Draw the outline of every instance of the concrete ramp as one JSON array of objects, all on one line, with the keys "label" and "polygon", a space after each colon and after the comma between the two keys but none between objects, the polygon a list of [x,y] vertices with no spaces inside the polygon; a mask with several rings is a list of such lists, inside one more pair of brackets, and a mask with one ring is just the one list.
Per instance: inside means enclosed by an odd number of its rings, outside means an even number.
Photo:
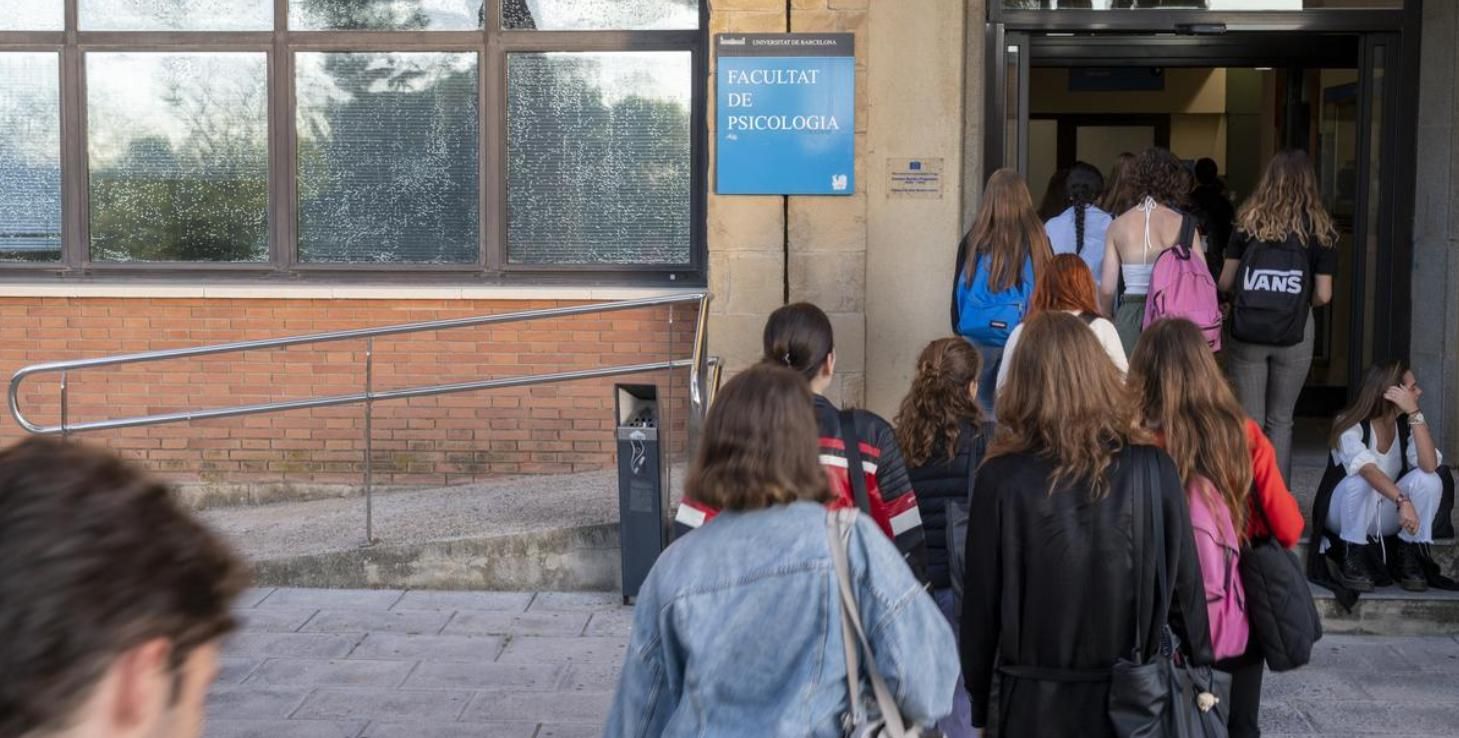
[{"label": "concrete ramp", "polygon": [[[376,494],[373,509],[376,544],[364,547],[364,498],[330,499],[211,509],[200,513],[255,564],[260,586],[500,590],[612,590],[619,582],[616,473],[609,471],[569,475],[517,477],[464,486]],[[676,501],[683,469],[675,468],[671,483]]]}]

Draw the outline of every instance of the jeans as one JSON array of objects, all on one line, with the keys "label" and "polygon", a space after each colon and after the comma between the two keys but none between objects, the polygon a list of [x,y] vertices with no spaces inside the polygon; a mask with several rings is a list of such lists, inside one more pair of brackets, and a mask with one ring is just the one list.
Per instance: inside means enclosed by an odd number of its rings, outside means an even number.
[{"label": "jeans", "polygon": [[1312,364],[1314,334],[1314,322],[1309,314],[1301,343],[1284,347],[1245,343],[1230,337],[1226,344],[1227,368],[1236,394],[1249,416],[1258,422],[1273,444],[1279,468],[1285,480],[1291,484],[1291,458],[1293,413]]},{"label": "jeans", "polygon": [[973,343],[974,347],[978,350],[982,361],[982,366],[978,381],[978,403],[984,414],[985,418],[992,420],[996,418],[995,409],[998,371],[1003,356],[1004,348]]},{"label": "jeans", "polygon": [[[971,710],[970,695],[960,674],[957,681],[952,714],[938,722],[938,727],[947,738],[975,738],[977,734],[971,726]],[[934,590],[932,594],[943,614],[951,625],[955,634],[961,628],[955,613],[953,591],[949,589]]]},{"label": "jeans", "polygon": [[1230,714],[1228,726],[1229,738],[1260,738],[1259,720],[1261,689],[1264,673],[1264,660],[1261,647],[1253,633],[1245,654],[1217,662],[1214,667],[1232,675]]}]

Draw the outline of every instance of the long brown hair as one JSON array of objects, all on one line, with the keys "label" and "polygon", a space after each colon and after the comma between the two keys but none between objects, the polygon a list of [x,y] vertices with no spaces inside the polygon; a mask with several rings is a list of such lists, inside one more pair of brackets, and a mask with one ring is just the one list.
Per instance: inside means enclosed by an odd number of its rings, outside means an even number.
[{"label": "long brown hair", "polygon": [[1378,418],[1397,408],[1383,395],[1391,387],[1400,385],[1409,369],[1406,362],[1398,358],[1373,365],[1366,370],[1356,399],[1352,405],[1344,409],[1334,420],[1329,440],[1332,447],[1337,448],[1341,433],[1362,422]]},{"label": "long brown hair", "polygon": [[1263,241],[1280,242],[1292,236],[1305,246],[1317,245],[1330,248],[1336,245],[1338,232],[1322,201],[1311,162],[1304,150],[1288,149],[1277,153],[1269,163],[1255,191],[1243,204],[1236,217],[1237,225],[1242,231]]},{"label": "long brown hair", "polygon": [[1031,299],[1029,311],[1030,316],[1043,312],[1068,310],[1098,314],[1099,310],[1095,296],[1095,286],[1092,273],[1082,258],[1071,252],[1055,256],[1039,277]]},{"label": "long brown hair", "polygon": [[1106,181],[1106,188],[1098,207],[1116,218],[1134,206],[1139,196],[1132,173],[1135,157],[1133,153],[1125,152],[1119,155]]},{"label": "long brown hair", "polygon": [[897,439],[908,467],[917,467],[929,462],[936,451],[941,450],[949,460],[956,456],[962,426],[966,423],[977,429],[983,421],[982,412],[970,392],[970,385],[978,378],[982,364],[979,352],[964,339],[955,337],[936,340],[925,347],[918,359],[916,374],[909,392],[902,400],[895,422]]},{"label": "long brown hair", "polygon": [[1188,484],[1197,475],[1211,482],[1230,515],[1235,530],[1243,534],[1253,473],[1246,431],[1246,415],[1217,364],[1199,329],[1187,319],[1160,320],[1142,333],[1131,356],[1128,382],[1140,404],[1146,427],[1164,435],[1164,448],[1174,461],[1183,482]]},{"label": "long brown hair", "polygon": [[1050,491],[1062,484],[1087,483],[1096,499],[1104,496],[1108,489],[1107,471],[1115,453],[1126,444],[1149,443],[1150,435],[1141,427],[1139,415],[1120,374],[1092,331],[1079,319],[1066,313],[1045,312],[1026,321],[1018,349],[1012,356],[1008,377],[995,406],[1000,428],[988,452],[988,458],[1024,452],[1034,453],[1053,462],[1054,470],[1050,480]]},{"label": "long brown hair", "polygon": [[806,380],[792,369],[761,363],[741,372],[722,387],[705,420],[703,436],[685,484],[685,495],[693,500],[728,510],[754,510],[801,500],[824,502],[832,500],[825,473],[819,464],[818,431],[811,394]]},{"label": "long brown hair", "polygon": [[988,287],[998,293],[1021,283],[1024,262],[1031,258],[1035,275],[1040,273],[1052,252],[1043,224],[1034,209],[1030,193],[1022,176],[1011,169],[999,169],[989,178],[975,223],[966,238],[967,262],[962,266],[966,284],[971,285],[979,258],[985,255],[989,257]]}]

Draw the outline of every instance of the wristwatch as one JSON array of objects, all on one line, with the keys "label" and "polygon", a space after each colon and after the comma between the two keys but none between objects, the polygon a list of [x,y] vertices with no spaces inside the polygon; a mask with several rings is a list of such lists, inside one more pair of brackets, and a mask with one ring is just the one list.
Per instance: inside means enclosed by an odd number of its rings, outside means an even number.
[{"label": "wristwatch", "polygon": [[1406,494],[1401,493],[1395,501],[1396,506],[1401,507],[1403,503],[1407,502],[1411,502],[1411,498]]},{"label": "wristwatch", "polygon": [[1417,411],[1410,414],[1408,422],[1410,426],[1417,425],[1426,425],[1426,420],[1424,415],[1421,411]]}]

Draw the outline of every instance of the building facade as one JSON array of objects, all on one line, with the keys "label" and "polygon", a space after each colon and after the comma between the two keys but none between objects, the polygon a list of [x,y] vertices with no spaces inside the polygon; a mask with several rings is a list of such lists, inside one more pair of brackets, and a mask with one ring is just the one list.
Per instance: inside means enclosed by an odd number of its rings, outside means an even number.
[{"label": "building facade", "polygon": [[[1408,354],[1430,396],[1444,448],[1459,449],[1459,250],[1458,9],[1438,0],[1178,0],[1171,2],[976,0],[470,0],[248,0],[225,12],[208,2],[176,2],[155,13],[119,0],[24,0],[0,26],[0,232],[0,372],[49,361],[710,289],[710,348],[731,372],[758,359],[764,315],[787,301],[812,300],[833,316],[839,371],[832,398],[891,414],[908,384],[919,348],[946,332],[955,245],[975,214],[981,181],[999,165],[1024,170],[1038,198],[1052,173],[1079,157],[1100,165],[1118,151],[1159,142],[1186,158],[1214,158],[1237,199],[1281,145],[1312,149],[1345,234],[1339,305],[1324,316],[1310,403],[1318,414],[1346,390],[1355,367],[1384,356]],[[855,192],[848,196],[722,196],[714,193],[714,39],[719,33],[854,33],[856,56]],[[495,474],[584,471],[613,461],[611,380],[378,403],[371,430],[378,483],[441,486]],[[341,407],[96,433],[94,438],[216,495],[252,497],[358,485],[364,442],[360,408]],[[402,337],[373,345],[377,388],[466,381],[687,356],[696,315],[679,306]],[[363,383],[360,342],[93,371],[67,378],[69,421],[357,391]],[[937,162],[943,175],[937,197],[901,198],[891,191],[891,168],[905,160]],[[61,409],[55,376],[27,384],[18,398],[27,416],[54,424]],[[683,373],[646,376],[682,397]],[[7,417],[0,439],[23,434]]]}]

